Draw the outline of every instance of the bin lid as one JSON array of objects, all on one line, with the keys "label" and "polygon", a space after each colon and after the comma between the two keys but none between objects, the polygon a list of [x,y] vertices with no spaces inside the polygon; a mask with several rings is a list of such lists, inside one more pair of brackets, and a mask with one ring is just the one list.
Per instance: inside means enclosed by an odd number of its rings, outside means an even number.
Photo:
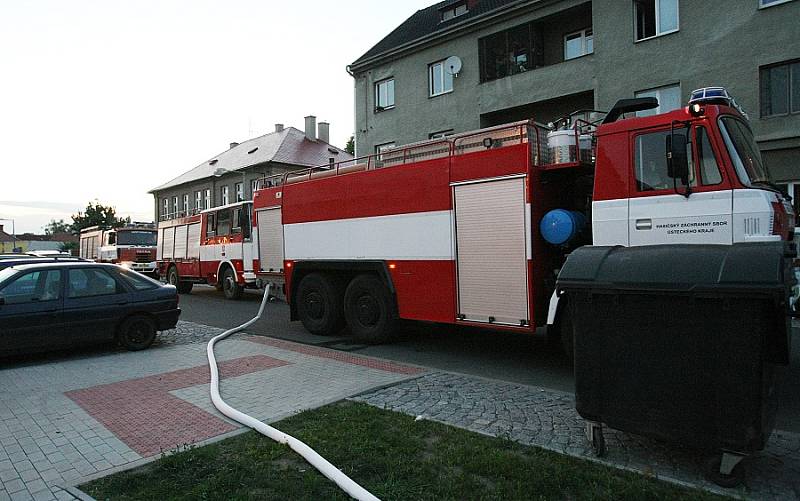
[{"label": "bin lid", "polygon": [[785,291],[792,279],[788,270],[790,253],[785,242],[776,241],[727,245],[666,245],[631,247],[586,246],[573,251],[568,257],[558,276],[558,290],[612,290],[689,291],[716,290],[720,291],[759,290],[766,292]]}]

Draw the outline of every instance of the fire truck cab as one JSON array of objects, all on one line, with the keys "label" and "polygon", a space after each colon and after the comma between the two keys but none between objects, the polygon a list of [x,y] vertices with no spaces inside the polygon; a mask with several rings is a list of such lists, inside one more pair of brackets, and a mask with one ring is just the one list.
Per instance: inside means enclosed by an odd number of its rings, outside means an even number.
[{"label": "fire truck cab", "polygon": [[156,275],[156,232],[154,224],[135,222],[121,227],[110,229],[104,229],[98,226],[90,227],[81,231],[79,254],[81,258],[116,264],[135,271],[146,274]]}]

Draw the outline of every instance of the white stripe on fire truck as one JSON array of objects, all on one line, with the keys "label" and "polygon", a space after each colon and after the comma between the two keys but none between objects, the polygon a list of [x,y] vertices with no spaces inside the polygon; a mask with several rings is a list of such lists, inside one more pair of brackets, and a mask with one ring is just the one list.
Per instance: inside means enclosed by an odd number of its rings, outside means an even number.
[{"label": "white stripe on fire truck", "polygon": [[452,225],[452,210],[426,212],[289,224],[284,225],[285,251],[286,259],[292,260],[307,259],[385,259],[410,260],[454,260]]}]

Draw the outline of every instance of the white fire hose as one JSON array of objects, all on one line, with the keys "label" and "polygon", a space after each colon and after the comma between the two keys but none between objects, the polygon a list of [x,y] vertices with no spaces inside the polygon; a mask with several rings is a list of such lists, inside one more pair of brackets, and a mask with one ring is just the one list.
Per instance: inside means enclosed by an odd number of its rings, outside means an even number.
[{"label": "white fire hose", "polygon": [[224,402],[219,393],[219,375],[214,350],[214,345],[232,334],[243,331],[260,319],[269,297],[270,285],[266,289],[257,315],[249,321],[237,327],[228,330],[210,340],[207,346],[207,354],[211,375],[210,394],[213,405],[222,413],[231,419],[251,428],[281,444],[286,444],[301,456],[325,476],[334,482],[344,491],[353,498],[362,501],[378,501],[378,498],[359,485],[303,442],[233,408]]}]

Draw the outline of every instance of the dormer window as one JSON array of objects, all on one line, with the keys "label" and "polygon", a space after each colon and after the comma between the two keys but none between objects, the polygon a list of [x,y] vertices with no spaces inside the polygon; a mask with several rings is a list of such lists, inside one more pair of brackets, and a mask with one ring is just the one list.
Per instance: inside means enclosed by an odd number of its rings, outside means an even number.
[{"label": "dormer window", "polygon": [[454,18],[462,15],[468,12],[468,8],[466,2],[461,2],[449,5],[441,9],[441,21],[444,22]]}]

